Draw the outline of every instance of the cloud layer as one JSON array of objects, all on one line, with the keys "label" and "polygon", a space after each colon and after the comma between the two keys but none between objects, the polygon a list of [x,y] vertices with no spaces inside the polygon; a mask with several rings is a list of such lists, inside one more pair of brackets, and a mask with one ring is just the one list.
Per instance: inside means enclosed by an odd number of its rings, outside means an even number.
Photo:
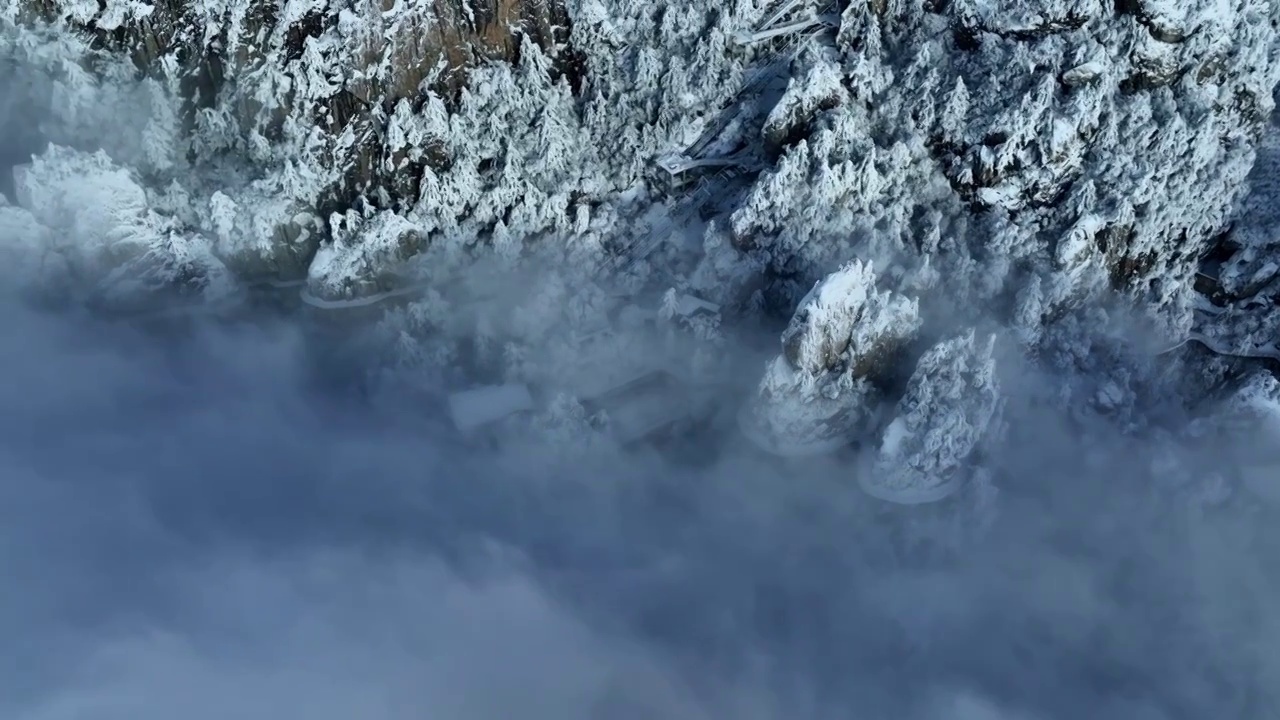
[{"label": "cloud layer", "polygon": [[[1014,352],[1000,358],[1011,436],[988,457],[999,495],[909,509],[877,503],[859,491],[854,458],[786,462],[761,456],[740,438],[721,438],[716,462],[694,469],[658,455],[599,448],[569,461],[536,444],[486,451],[459,442],[430,401],[397,390],[362,396],[335,385],[318,360],[333,349],[300,320],[197,325],[164,335],[73,314],[36,311],[0,292],[0,620],[0,715],[18,720],[435,719],[623,720],[889,718],[910,720],[1264,718],[1280,701],[1276,512],[1245,493],[1215,497],[1213,477],[1266,438],[1233,434],[1192,442],[1185,430],[1194,415],[1160,383],[1139,403],[1151,432],[1120,434],[1120,420],[1054,401],[1065,382],[1106,387],[1117,371],[1157,375],[1156,369],[1081,359],[1074,375],[1037,369]],[[0,149],[0,177],[34,148]],[[379,361],[357,351],[347,358],[365,366]]]},{"label": "cloud layer", "polygon": [[641,455],[614,455],[568,468],[525,447],[518,458],[485,456],[458,444],[432,416],[389,401],[357,402],[313,382],[307,336],[291,325],[197,327],[179,338],[8,305],[0,355],[0,547],[0,629],[7,642],[0,688],[6,716],[18,718],[436,718],[825,717],[1259,717],[1276,676],[1274,594],[1266,511],[1247,501],[1206,511],[1163,487],[1150,470],[1154,448],[1104,440],[1031,405],[1017,409],[1024,432],[998,461],[1004,481],[995,516],[960,507],[903,509],[879,505],[858,492],[851,467],[840,462],[771,463],[731,445],[719,464],[695,471]]}]

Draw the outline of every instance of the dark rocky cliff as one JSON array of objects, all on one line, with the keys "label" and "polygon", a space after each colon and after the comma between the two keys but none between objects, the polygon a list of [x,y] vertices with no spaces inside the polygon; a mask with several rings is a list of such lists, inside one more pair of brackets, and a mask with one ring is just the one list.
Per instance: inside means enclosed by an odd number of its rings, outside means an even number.
[{"label": "dark rocky cliff", "polygon": [[[344,179],[319,203],[322,210],[349,206],[358,195],[383,186],[402,199],[416,196],[416,177],[387,178],[380,170],[385,119],[402,99],[419,106],[429,92],[455,103],[471,69],[486,61],[519,62],[522,44],[529,39],[553,60],[555,72],[578,82],[579,62],[568,46],[571,23],[562,0],[457,0],[350,2],[279,3],[274,0],[251,0],[236,12],[220,6],[214,14],[204,5],[183,0],[158,0],[150,12],[118,12],[106,2],[99,2],[99,13],[87,14],[76,4],[45,0],[20,3],[27,19],[67,23],[90,34],[93,47],[128,54],[141,76],[180,77],[187,129],[192,132],[201,109],[230,108],[244,136],[261,133],[268,142],[278,141],[283,123],[309,121],[334,138],[349,134],[357,140],[337,163],[345,168]],[[272,99],[276,107],[266,107],[258,90],[237,92],[235,85],[249,77],[273,73],[291,76],[317,72],[339,88],[294,102],[301,93],[283,87]],[[426,161],[444,165],[448,159],[429,148]]]}]

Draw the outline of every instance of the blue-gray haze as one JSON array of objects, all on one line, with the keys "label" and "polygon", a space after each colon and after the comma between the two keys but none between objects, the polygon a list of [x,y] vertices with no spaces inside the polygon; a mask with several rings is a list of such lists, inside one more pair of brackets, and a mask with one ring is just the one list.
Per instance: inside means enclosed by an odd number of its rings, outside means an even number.
[{"label": "blue-gray haze", "polygon": [[[1061,379],[1024,367],[1010,391],[1013,438],[992,460],[1001,494],[989,528],[961,509],[884,508],[859,493],[852,469],[838,461],[792,464],[765,460],[731,437],[717,463],[694,470],[644,452],[566,464],[530,448],[497,454],[460,445],[430,410],[398,393],[350,394],[316,373],[316,341],[292,320],[157,334],[72,313],[38,310],[6,292],[0,319],[0,716],[17,720],[396,719],[488,720],[499,718],[1079,718],[1276,718],[1276,544],[1275,521],[1246,501],[1204,510],[1159,486],[1157,447],[1031,401]],[[1204,464],[1229,466],[1232,448],[1206,447]],[[954,537],[937,528],[956,518],[962,526]]]}]

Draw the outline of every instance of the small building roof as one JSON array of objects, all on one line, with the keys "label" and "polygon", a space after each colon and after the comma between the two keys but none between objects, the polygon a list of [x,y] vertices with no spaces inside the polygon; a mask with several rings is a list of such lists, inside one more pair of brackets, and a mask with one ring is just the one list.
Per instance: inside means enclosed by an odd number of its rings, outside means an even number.
[{"label": "small building roof", "polygon": [[453,394],[449,398],[449,408],[451,417],[457,429],[463,432],[470,432],[520,412],[534,410],[534,401],[527,386],[515,383],[480,387]]}]

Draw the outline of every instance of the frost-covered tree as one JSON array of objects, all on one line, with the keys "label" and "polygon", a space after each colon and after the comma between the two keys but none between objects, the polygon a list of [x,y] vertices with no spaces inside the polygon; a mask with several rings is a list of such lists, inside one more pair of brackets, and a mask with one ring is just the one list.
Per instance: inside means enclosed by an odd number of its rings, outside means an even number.
[{"label": "frost-covered tree", "polygon": [[5,76],[5,117],[8,135],[6,145],[19,141],[28,152],[38,152],[47,142],[89,151],[104,150],[114,161],[129,166],[152,181],[164,181],[184,166],[181,118],[176,84],[163,76],[140,76],[127,57],[92,46],[91,39],[62,25],[12,24],[0,11],[0,65]]},{"label": "frost-covered tree", "polygon": [[993,354],[994,337],[984,343],[977,342],[975,332],[938,343],[920,358],[892,421],[885,428],[873,466],[859,481],[870,494],[895,502],[912,504],[938,500],[955,491],[966,475],[966,465],[992,429],[1000,404],[1000,393]]},{"label": "frost-covered tree", "polygon": [[1269,298],[1280,295],[1280,260],[1276,257],[1280,247],[1280,125],[1274,120],[1259,145],[1256,162],[1249,176],[1250,192],[1238,209],[1235,223],[1230,234],[1230,243],[1236,249],[1219,270],[1218,279],[1222,290],[1230,297],[1246,301],[1255,297]]},{"label": "frost-covered tree", "polygon": [[852,375],[861,377],[881,373],[903,343],[911,337],[919,326],[917,302],[876,288],[876,277],[872,264],[854,261],[817,284],[803,300],[782,338],[784,355],[791,366],[814,378],[843,367]]},{"label": "frost-covered tree", "polygon": [[[43,154],[32,166],[74,175],[91,155],[105,186],[126,188],[113,200],[96,191],[51,213],[48,199],[0,210],[11,232],[6,251],[122,287],[211,291],[241,281],[308,279],[307,292],[329,302],[357,301],[408,283],[438,291],[392,314],[397,346],[423,367],[463,355],[479,322],[495,347],[512,347],[505,372],[528,380],[637,354],[620,333],[600,329],[614,309],[601,288],[692,287],[732,311],[795,313],[756,402],[762,437],[848,439],[880,406],[892,355],[921,329],[934,341],[941,328],[1002,325],[1038,360],[1066,374],[1101,367],[1081,349],[1102,347],[1090,322],[1114,293],[1156,320],[1160,334],[1182,338],[1192,326],[1192,275],[1209,240],[1227,228],[1280,78],[1275,27],[1280,11],[1271,0],[1165,2],[906,0],[842,3],[837,27],[793,48],[788,38],[739,45],[778,5],[760,0],[637,3],[629,0],[442,0],[430,3],[108,2],[0,0],[0,69],[15,68],[17,101],[43,111],[37,139],[68,150]],[[1236,215],[1231,241],[1242,248],[1221,280],[1233,294],[1268,294],[1277,274],[1267,201],[1258,195]],[[1198,320],[1194,336],[1223,351],[1246,355],[1274,340],[1267,304],[1242,302]],[[695,141],[709,155],[737,154],[750,160],[738,173],[705,177],[699,205],[649,177],[654,156],[684,153]],[[526,295],[496,310],[452,286],[490,260],[507,270],[540,268]],[[1107,382],[1067,384],[1071,400],[1129,419],[1141,394],[1140,370],[1108,370]],[[726,331],[708,318],[691,323],[704,367]],[[1269,147],[1252,183],[1265,189]]]},{"label": "frost-covered tree", "polygon": [[747,73],[751,53],[733,48],[732,35],[760,20],[769,3],[758,0],[732,0],[728,2],[668,2],[638,3],[627,0],[567,0],[568,13],[575,18],[572,41],[586,63],[587,77],[584,87],[585,124],[603,151],[602,156],[625,187],[641,179],[653,157],[686,148],[733,100]]},{"label": "frost-covered tree", "polygon": [[308,281],[309,289],[320,296],[361,296],[394,289],[395,272],[402,269],[403,263],[421,251],[422,235],[418,226],[393,211],[370,211],[368,218],[353,210],[330,218],[330,241],[321,247],[310,264]]},{"label": "frost-covered tree", "polygon": [[[5,3],[5,51],[28,66],[44,62],[55,93],[45,103],[52,117],[86,147],[104,147],[115,160],[144,170],[171,170],[187,185],[168,211],[211,229],[224,245],[236,234],[236,270],[247,275],[299,277],[329,228],[317,220],[362,204],[412,215],[421,236],[442,234],[441,244],[458,251],[483,242],[500,221],[518,243],[552,230],[588,230],[587,204],[611,186],[591,171],[600,163],[589,156],[596,144],[579,135],[580,119],[569,85],[576,82],[565,44],[570,23],[562,2],[441,2],[384,9],[365,4],[292,3],[281,7],[259,2],[176,3],[160,7],[121,3],[104,7],[58,2],[26,5]],[[79,130],[105,126],[112,113],[121,118],[137,115],[147,125],[141,134],[119,133],[131,146],[103,131],[104,143]],[[352,290],[377,283],[362,275],[331,286]],[[148,79],[128,82],[140,68]],[[371,255],[397,255],[381,247]],[[114,94],[84,90],[108,87]]]},{"label": "frost-covered tree", "polygon": [[[1036,351],[1047,325],[1118,293],[1148,316],[1166,337],[1183,338],[1192,327],[1193,275],[1203,252],[1227,225],[1272,106],[1271,89],[1280,78],[1280,56],[1273,27],[1280,19],[1280,5],[1252,0],[1227,8],[1212,2],[1187,3],[1066,1],[1053,3],[895,1],[847,6],[835,39],[835,55],[805,55],[765,127],[781,153],[732,213],[725,239],[708,250],[745,256],[775,279],[764,288],[772,307],[798,304],[804,287],[856,256],[876,261],[886,288],[920,297],[923,318],[945,324],[998,320],[1012,327],[1025,349]],[[1101,386],[1088,394],[1115,412],[1129,413],[1129,379],[1118,379],[1118,395]],[[1094,331],[1076,324],[1083,337]]]},{"label": "frost-covered tree", "polygon": [[781,159],[763,175],[732,219],[736,243],[781,270],[821,277],[851,256],[912,264],[911,256],[929,255],[950,296],[982,309],[1009,284],[1024,284],[1029,270],[1043,279],[1041,302],[1050,308],[1085,301],[1117,288],[1139,302],[1176,337],[1190,326],[1190,278],[1202,249],[1225,226],[1253,157],[1253,148],[1272,106],[1270,90],[1280,78],[1274,24],[1280,11],[1274,3],[1252,0],[1227,8],[1215,2],[1188,3],[1067,1],[1044,4],[1014,2],[901,2],[849,5],[836,38],[839,62],[814,61],[805,84],[793,82],[774,113],[783,118],[809,106],[804,124],[792,123]]},{"label": "frost-covered tree", "polygon": [[[754,138],[751,123],[731,122],[711,144],[723,150],[762,142],[781,154],[731,215],[732,244],[791,280],[774,284],[792,305],[810,284],[853,257],[873,259],[908,293],[924,277],[978,309],[1030,273],[1043,277],[1042,300],[1049,308],[1117,287],[1142,300],[1173,330],[1188,326],[1186,279],[1198,246],[1224,225],[1276,80],[1272,3],[1250,0],[1229,8],[1203,1],[1173,10],[1160,2],[1073,0],[1047,4],[903,1],[848,4],[829,49],[799,54],[787,89]],[[498,239],[506,249],[547,237],[598,248],[592,218],[636,188],[652,156],[683,148],[733,106],[742,81],[772,59],[773,45],[736,47],[732,38],[770,14],[772,3],[637,3],[603,0],[552,2],[448,2],[380,8],[364,4],[218,2],[170,4],[48,2],[30,6],[11,0],[4,5],[6,23],[72,29],[94,36],[101,57],[121,49],[148,79],[125,83],[126,63],[63,63],[64,87],[89,85],[110,76],[109,86],[134,89],[111,97],[62,92],[58,116],[90,128],[97,108],[147,104],[150,127],[128,152],[156,172],[189,162],[217,172],[218,192],[233,200],[254,236],[297,248],[280,258],[260,251],[242,252],[251,271],[293,273],[323,239],[313,220],[363,203],[402,214],[449,254]],[[185,222],[215,223],[205,188],[193,188],[191,208],[174,208]],[[54,55],[28,32],[21,53]],[[366,287],[368,277],[333,286]]]}]

